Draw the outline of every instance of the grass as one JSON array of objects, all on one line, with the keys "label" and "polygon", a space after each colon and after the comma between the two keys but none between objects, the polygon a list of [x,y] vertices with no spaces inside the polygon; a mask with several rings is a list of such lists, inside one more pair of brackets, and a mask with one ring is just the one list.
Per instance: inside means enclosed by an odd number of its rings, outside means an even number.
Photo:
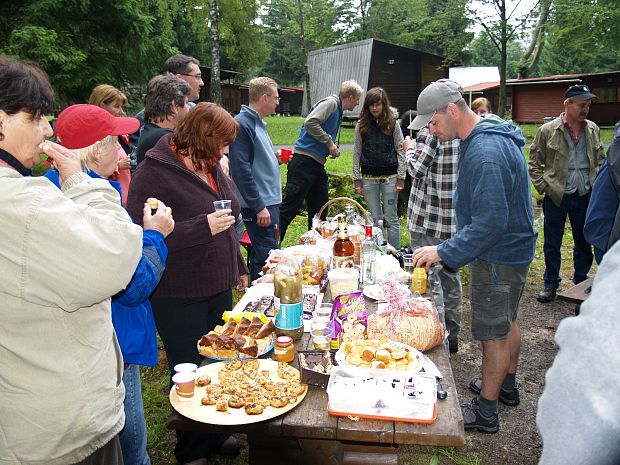
[{"label": "grass", "polygon": [[[148,446],[153,465],[165,465],[176,463],[173,453],[176,435],[165,427],[171,409],[168,399],[168,380],[169,374],[164,352],[160,341],[160,356],[159,365],[153,368],[142,368],[143,395],[145,412],[148,428]],[[465,465],[481,465],[488,462],[476,454],[466,454],[458,449],[434,447],[414,446],[406,455],[403,462],[412,465],[437,465],[442,464]],[[299,117],[269,117],[268,122],[268,129],[275,145],[293,145],[298,135],[303,119]],[[531,266],[528,281],[528,287],[537,289],[541,286],[544,269],[544,262],[542,254],[542,230],[540,232],[535,259]],[[565,277],[572,276],[572,253],[573,243],[570,226],[567,226],[563,240],[561,274]],[[299,236],[307,230],[307,216],[299,215],[293,220],[281,247],[286,247],[296,244]],[[326,167],[329,173],[340,175],[351,173],[352,155],[351,150],[343,152],[338,159],[328,161]],[[536,132],[538,125],[523,125],[522,130],[530,144]],[[347,144],[353,143],[353,128],[343,129],[340,143]],[[401,241],[403,245],[408,243],[408,232],[406,226],[406,218],[401,218]],[[604,144],[610,143],[614,129],[606,128],[601,131]],[[218,455],[218,464],[244,464],[243,457],[228,461]],[[281,166],[282,186],[286,184],[286,165]],[[463,283],[467,286],[468,276],[464,268],[462,275]],[[235,300],[240,297],[239,293],[234,292]],[[525,156],[529,159],[529,150],[525,150]]]}]

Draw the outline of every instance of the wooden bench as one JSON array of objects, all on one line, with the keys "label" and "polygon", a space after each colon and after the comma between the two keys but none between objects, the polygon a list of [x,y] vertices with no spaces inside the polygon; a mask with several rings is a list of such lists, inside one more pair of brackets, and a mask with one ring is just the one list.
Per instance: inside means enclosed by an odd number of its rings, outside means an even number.
[{"label": "wooden bench", "polygon": [[562,292],[557,294],[557,299],[563,301],[576,304],[580,304],[588,298],[590,294],[590,290],[594,279],[594,277],[591,277],[586,280]]}]

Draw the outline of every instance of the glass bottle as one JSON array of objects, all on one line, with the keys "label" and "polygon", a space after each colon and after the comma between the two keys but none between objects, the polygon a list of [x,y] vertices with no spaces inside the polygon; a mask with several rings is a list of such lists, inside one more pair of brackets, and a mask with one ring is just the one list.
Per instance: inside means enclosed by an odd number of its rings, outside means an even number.
[{"label": "glass bottle", "polygon": [[362,274],[361,278],[363,286],[374,284],[376,279],[375,272],[376,244],[372,236],[372,225],[365,225],[365,237],[361,245],[361,268]]},{"label": "glass bottle", "polygon": [[293,257],[287,257],[278,263],[274,271],[274,301],[275,315],[274,322],[277,336],[288,336],[295,340],[300,339],[303,334],[303,306],[302,283],[302,271],[299,263]]},{"label": "glass bottle", "polygon": [[354,264],[355,246],[348,236],[347,224],[343,220],[339,220],[338,226],[337,239],[333,247],[333,257],[332,268],[352,268]]},{"label": "glass bottle", "polygon": [[376,239],[377,248],[384,254],[387,253],[387,241],[385,240],[384,227],[384,222],[382,218],[377,221],[377,227],[373,227],[373,234]]}]

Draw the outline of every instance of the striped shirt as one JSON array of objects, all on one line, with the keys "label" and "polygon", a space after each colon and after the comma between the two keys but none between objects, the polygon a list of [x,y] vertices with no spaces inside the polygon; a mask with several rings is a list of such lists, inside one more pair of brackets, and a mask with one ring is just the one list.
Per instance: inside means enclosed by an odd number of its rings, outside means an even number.
[{"label": "striped shirt", "polygon": [[456,219],[453,204],[453,196],[456,185],[457,173],[457,163],[460,140],[456,139],[451,141],[439,142],[436,136],[430,134],[427,128],[423,128],[418,135],[416,147],[408,150],[406,154],[406,164],[408,173],[412,176],[412,186],[408,206],[408,230],[420,233],[443,240],[450,239],[456,232]]}]

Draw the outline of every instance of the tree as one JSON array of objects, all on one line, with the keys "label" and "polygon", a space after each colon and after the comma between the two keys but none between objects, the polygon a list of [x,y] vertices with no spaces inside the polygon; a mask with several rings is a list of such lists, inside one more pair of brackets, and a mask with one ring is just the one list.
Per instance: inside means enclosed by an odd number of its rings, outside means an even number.
[{"label": "tree", "polygon": [[[485,32],[479,32],[466,50],[468,56],[466,62],[467,66],[495,66],[499,67],[500,59],[499,52],[489,37]],[[507,52],[506,75],[507,79],[517,78],[518,74],[518,66],[524,52],[524,48],[521,42],[513,38],[507,45]]]},{"label": "tree", "polygon": [[402,2],[397,0],[368,0],[360,3],[357,29],[350,34],[349,40],[359,40],[369,38],[375,38],[403,46],[409,47],[445,57],[445,65],[462,62],[464,58],[462,51],[473,37],[473,33],[466,32],[471,23],[467,15],[466,6],[468,0],[417,0],[408,8],[403,8]]},{"label": "tree", "polygon": [[0,46],[0,52],[38,63],[48,72],[61,101],[70,103],[74,101],[85,101],[96,84],[107,83],[121,87],[133,82],[145,82],[161,65],[163,59],[175,51],[170,30],[156,25],[148,7],[158,8],[152,3],[135,0],[100,0],[96,2],[85,0],[9,0],[0,5],[0,16],[4,19],[0,25],[0,31],[5,39]]},{"label": "tree", "polygon": [[545,35],[545,48],[542,53],[536,72],[541,75],[572,73],[613,71],[620,69],[620,11],[617,0],[554,0],[550,13],[549,23]]},{"label": "tree", "polygon": [[270,57],[262,68],[262,72],[272,77],[281,85],[299,85],[306,81],[307,56],[310,51],[335,45],[344,41],[345,31],[350,29],[353,12],[350,0],[266,0],[264,7],[265,11],[262,17],[266,41],[270,49]]},{"label": "tree", "polygon": [[219,19],[217,0],[209,0],[209,12],[211,35],[211,44],[212,48],[211,57],[211,80],[210,84],[211,94],[211,101],[220,105],[222,101],[220,74],[220,50],[219,31],[218,27]]},{"label": "tree", "polygon": [[[470,4],[470,11],[476,22],[480,24],[499,53],[500,62],[499,63],[500,81],[498,109],[497,114],[502,118],[505,112],[506,90],[507,60],[507,51],[509,41],[518,37],[523,31],[524,26],[531,17],[532,13],[537,11],[537,6],[526,13],[521,14],[517,14],[518,7],[520,6],[521,0],[475,0],[483,7],[476,9]],[[491,6],[495,11],[494,15],[480,13]]]},{"label": "tree", "polygon": [[540,5],[540,12],[537,23],[532,33],[530,43],[524,52],[518,65],[518,78],[527,78],[532,71],[537,65],[541,55],[544,45],[545,29],[547,22],[550,8],[552,4],[552,0],[541,0]]}]

